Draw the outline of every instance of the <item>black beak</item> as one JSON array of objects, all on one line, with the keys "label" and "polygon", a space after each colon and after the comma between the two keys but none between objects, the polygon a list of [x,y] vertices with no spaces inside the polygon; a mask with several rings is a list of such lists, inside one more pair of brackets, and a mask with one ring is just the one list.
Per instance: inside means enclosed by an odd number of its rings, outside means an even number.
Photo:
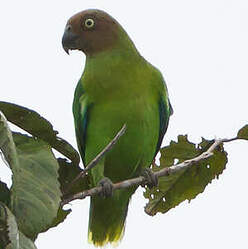
[{"label": "black beak", "polygon": [[72,49],[77,49],[77,47],[76,42],[79,37],[79,36],[73,33],[71,29],[71,25],[67,25],[65,29],[65,30],[62,40],[62,44],[63,48],[67,54],[69,54],[69,50]]}]

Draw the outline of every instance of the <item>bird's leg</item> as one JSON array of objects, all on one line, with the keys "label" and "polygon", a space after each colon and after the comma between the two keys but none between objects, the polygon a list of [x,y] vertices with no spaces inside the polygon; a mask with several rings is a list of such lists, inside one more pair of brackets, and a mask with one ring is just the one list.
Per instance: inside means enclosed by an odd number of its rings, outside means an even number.
[{"label": "bird's leg", "polygon": [[92,168],[91,171],[92,183],[92,187],[97,186],[95,185],[102,187],[102,191],[99,194],[99,196],[104,197],[111,197],[113,194],[113,184],[112,182],[109,178],[105,177],[104,176],[104,158],[101,160],[100,160],[96,166],[97,167]]},{"label": "bird's leg", "polygon": [[149,189],[150,189],[158,185],[158,178],[153,172],[150,168],[146,168],[142,170],[141,175],[141,176],[145,177],[145,178],[147,182],[147,183],[140,186],[144,187],[146,184]]},{"label": "bird's leg", "polygon": [[113,195],[113,184],[111,180],[107,177],[103,177],[98,183],[99,184],[97,185],[102,187],[102,191],[99,194],[100,196],[104,198],[108,197],[112,197]]}]

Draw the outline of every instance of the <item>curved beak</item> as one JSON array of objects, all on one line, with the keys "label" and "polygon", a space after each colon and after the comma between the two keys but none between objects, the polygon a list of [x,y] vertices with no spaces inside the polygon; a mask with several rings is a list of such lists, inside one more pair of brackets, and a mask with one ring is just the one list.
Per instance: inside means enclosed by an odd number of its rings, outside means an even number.
[{"label": "curved beak", "polygon": [[69,25],[67,25],[65,29],[65,31],[63,35],[62,42],[63,49],[64,49],[67,54],[69,54],[69,50],[72,49],[77,49],[77,46],[76,41],[78,40],[79,36],[75,34],[71,31],[71,26]]}]

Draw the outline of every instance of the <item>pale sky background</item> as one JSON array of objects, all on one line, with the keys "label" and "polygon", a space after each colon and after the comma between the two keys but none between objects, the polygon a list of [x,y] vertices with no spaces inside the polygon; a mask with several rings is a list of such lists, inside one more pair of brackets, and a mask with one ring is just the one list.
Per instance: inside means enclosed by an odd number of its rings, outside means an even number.
[{"label": "pale sky background", "polygon": [[[83,70],[85,58],[81,52],[73,52],[69,57],[62,49],[61,40],[66,22],[73,14],[87,8],[97,8],[105,10],[119,21],[131,37],[141,54],[149,61],[160,69],[166,80],[174,110],[166,137],[163,144],[167,144],[171,139],[175,140],[178,134],[189,134],[189,138],[195,142],[200,141],[201,136],[208,138],[234,136],[240,127],[248,123],[247,99],[248,93],[248,0],[170,0],[158,1],[74,0],[66,1],[52,0],[32,1],[22,0],[20,1],[5,1],[1,3],[0,13],[1,31],[0,48],[1,46],[0,100],[13,102],[35,110],[49,120],[65,139],[76,146],[71,108],[75,86]],[[159,214],[154,217],[147,216],[142,210],[146,202],[142,195],[142,189],[138,190],[132,199],[127,219],[125,236],[118,248],[168,248],[172,249],[187,248],[193,249],[224,248],[248,248],[247,232],[248,142],[234,142],[225,146],[229,154],[229,161],[227,168],[221,176],[206,188],[205,192],[190,203],[186,202],[165,214]],[[72,202],[72,213],[63,224],[40,235],[36,241],[37,249],[48,249],[52,248],[69,249],[93,248],[87,241],[87,234],[89,199]],[[9,170],[1,162],[0,173],[1,179],[10,182]]]}]

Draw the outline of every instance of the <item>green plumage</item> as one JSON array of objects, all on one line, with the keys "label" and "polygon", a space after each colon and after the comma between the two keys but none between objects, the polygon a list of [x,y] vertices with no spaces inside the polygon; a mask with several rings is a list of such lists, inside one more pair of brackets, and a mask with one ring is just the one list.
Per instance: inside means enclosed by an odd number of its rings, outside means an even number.
[{"label": "green plumage", "polygon": [[[84,71],[75,92],[73,107],[77,140],[79,148],[84,164],[87,165],[113,138],[125,123],[127,128],[125,133],[119,140],[116,145],[90,173],[92,187],[97,185],[104,176],[110,178],[114,183],[138,176],[144,167],[149,167],[159,149],[168,125],[169,117],[172,111],[170,106],[165,83],[159,71],[150,64],[140,55],[124,30],[120,27],[118,31],[120,40],[112,48],[87,57]],[[97,246],[101,246],[109,242],[115,243],[122,238],[130,197],[137,188],[132,188],[115,191],[113,197],[108,198],[96,197],[91,198],[89,225],[89,239]]]}]

